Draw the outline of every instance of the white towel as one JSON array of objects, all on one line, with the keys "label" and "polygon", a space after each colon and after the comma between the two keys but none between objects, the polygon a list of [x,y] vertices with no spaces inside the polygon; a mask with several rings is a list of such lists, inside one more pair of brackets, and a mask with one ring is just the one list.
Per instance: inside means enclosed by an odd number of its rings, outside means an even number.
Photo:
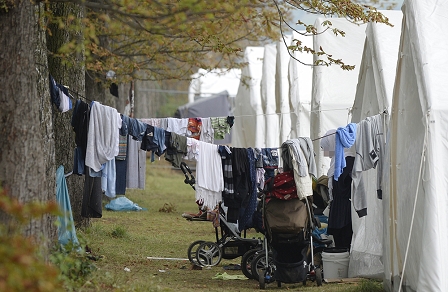
[{"label": "white towel", "polygon": [[218,151],[217,145],[212,144],[200,141],[198,141],[200,150],[197,160],[196,169],[197,178],[196,179],[196,200],[200,201],[205,206],[212,210],[215,208],[218,203],[222,201],[222,193],[224,186],[221,157]]},{"label": "white towel", "polygon": [[118,147],[119,143],[119,131],[122,122],[119,114],[113,107],[105,106],[97,102],[93,102],[91,108],[86,153],[85,164],[97,172],[101,169],[101,165],[114,158],[118,155],[119,149]]}]

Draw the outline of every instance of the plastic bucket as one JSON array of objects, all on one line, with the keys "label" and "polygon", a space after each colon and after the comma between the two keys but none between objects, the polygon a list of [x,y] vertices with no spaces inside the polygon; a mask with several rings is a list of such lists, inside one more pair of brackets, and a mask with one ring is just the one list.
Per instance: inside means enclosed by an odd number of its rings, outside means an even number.
[{"label": "plastic bucket", "polygon": [[348,277],[349,257],[349,252],[340,250],[331,250],[329,249],[322,252],[322,257],[324,277],[326,279],[340,279]]}]

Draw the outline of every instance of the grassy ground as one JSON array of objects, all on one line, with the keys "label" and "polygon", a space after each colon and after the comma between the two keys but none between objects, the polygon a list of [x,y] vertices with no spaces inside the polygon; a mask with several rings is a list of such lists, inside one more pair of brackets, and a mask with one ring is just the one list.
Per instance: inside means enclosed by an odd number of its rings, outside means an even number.
[{"label": "grassy ground", "polygon": [[[196,240],[215,241],[215,233],[211,222],[195,222],[187,221],[180,216],[184,211],[195,212],[197,208],[194,198],[194,190],[183,182],[184,177],[181,171],[171,169],[165,161],[161,160],[147,165],[146,190],[128,190],[126,197],[148,210],[137,212],[116,212],[103,210],[103,218],[93,220],[92,227],[85,231],[78,231],[78,235],[86,240],[94,255],[101,256],[100,260],[94,262],[98,269],[93,274],[77,291],[252,291],[260,289],[256,280],[221,280],[211,279],[218,273],[227,273],[233,275],[242,275],[241,270],[224,270],[225,266],[240,263],[241,257],[231,260],[223,259],[220,264],[209,269],[195,270],[186,258],[189,245]],[[283,284],[279,289],[275,283],[266,285],[268,290],[313,291],[383,291],[380,283],[369,281],[363,281],[356,283],[328,284],[318,287],[312,282],[308,282],[306,287],[301,284]],[[148,257],[181,258],[178,260],[170,260],[148,259]],[[254,231],[248,231],[248,237],[262,237]]]}]

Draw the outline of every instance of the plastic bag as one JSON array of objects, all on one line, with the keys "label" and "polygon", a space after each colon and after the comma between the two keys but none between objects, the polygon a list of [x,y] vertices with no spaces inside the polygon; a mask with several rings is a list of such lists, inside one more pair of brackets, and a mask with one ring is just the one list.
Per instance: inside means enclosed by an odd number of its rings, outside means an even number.
[{"label": "plastic bag", "polygon": [[132,202],[132,201],[125,197],[119,197],[115,199],[110,201],[105,207],[107,210],[118,211],[139,211],[143,210],[143,208]]}]

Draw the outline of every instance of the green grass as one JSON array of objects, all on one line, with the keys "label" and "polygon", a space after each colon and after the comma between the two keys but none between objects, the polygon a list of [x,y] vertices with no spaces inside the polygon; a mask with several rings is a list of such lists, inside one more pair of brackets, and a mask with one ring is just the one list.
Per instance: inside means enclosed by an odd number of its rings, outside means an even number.
[{"label": "green grass", "polygon": [[[164,260],[148,259],[148,257],[177,258],[186,259],[188,246],[196,240],[215,241],[215,233],[211,222],[195,222],[187,221],[180,216],[185,211],[196,212],[195,195],[191,186],[184,184],[184,176],[180,170],[173,170],[163,159],[147,164],[146,190],[127,190],[126,197],[147,210],[136,212],[116,212],[103,210],[103,218],[92,219],[92,227],[84,231],[78,231],[78,235],[86,239],[94,255],[103,256],[98,261],[94,261],[97,269],[81,287],[77,287],[75,291],[233,291],[251,291],[258,290],[258,283],[253,280],[215,280],[211,278],[217,274],[225,272],[236,275],[242,275],[241,271],[224,270],[223,267],[230,264],[239,264],[242,257],[232,260],[223,259],[220,264],[209,269],[193,270],[188,260]],[[357,283],[325,284],[318,288],[315,283],[308,282],[306,287],[301,284],[284,284],[278,289],[276,283],[266,285],[268,290],[312,291],[377,292],[383,291],[381,283],[366,280]],[[248,237],[262,237],[254,231],[248,231]]]}]

